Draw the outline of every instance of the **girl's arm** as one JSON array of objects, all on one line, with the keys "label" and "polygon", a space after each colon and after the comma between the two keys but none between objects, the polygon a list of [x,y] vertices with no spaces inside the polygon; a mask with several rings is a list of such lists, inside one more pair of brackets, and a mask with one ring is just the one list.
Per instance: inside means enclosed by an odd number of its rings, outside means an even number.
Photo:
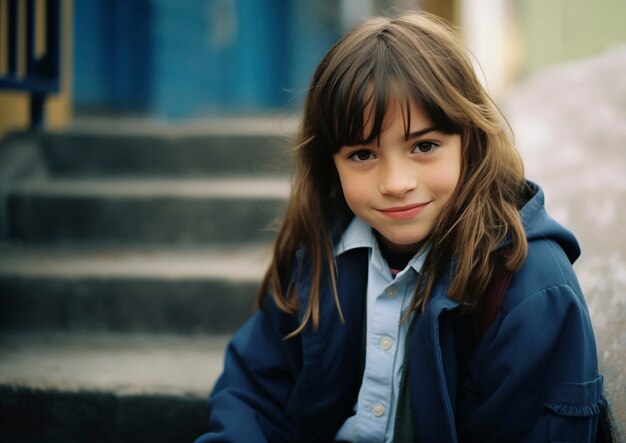
[{"label": "girl's arm", "polygon": [[236,334],[227,348],[223,373],[217,382],[209,400],[211,410],[210,419],[210,432],[200,437],[195,443],[222,442],[275,442],[288,441],[293,433],[291,423],[285,412],[287,401],[300,365],[299,339],[284,340],[283,337],[295,329],[292,318],[278,310],[271,301],[270,297],[266,297],[267,308],[256,313]]},{"label": "girl's arm", "polygon": [[481,441],[527,441],[532,442],[555,441],[595,442],[599,411],[604,403],[602,391],[602,377],[598,375],[596,347],[589,315],[581,294],[569,285],[558,285],[539,291],[524,298],[507,312],[503,312],[503,318],[493,340],[479,345],[479,358],[471,358],[469,372],[479,375],[472,377],[475,381],[465,384],[466,391],[459,405],[461,432],[462,439]]}]

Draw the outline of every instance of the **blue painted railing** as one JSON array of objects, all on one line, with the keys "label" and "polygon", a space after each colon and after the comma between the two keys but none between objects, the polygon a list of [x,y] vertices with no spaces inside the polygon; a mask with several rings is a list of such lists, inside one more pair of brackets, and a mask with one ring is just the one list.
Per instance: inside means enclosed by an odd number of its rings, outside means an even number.
[{"label": "blue painted railing", "polygon": [[[60,35],[61,29],[60,0],[45,0],[45,10],[37,10],[37,0],[27,0],[25,9],[20,10],[18,0],[8,0],[6,10],[0,13],[6,12],[9,17],[0,17],[0,23],[7,23],[7,30],[0,29],[8,43],[8,49],[6,54],[2,54],[7,69],[0,73],[0,89],[7,89],[23,91],[28,91],[30,95],[31,128],[41,128],[44,123],[44,108],[46,96],[59,91],[60,85]],[[37,14],[45,13],[45,51],[42,55],[36,54]],[[25,37],[25,69],[20,69],[19,62],[20,40],[21,36]],[[20,15],[23,11],[26,15],[25,25],[27,29],[20,29],[20,25],[25,22]]]}]

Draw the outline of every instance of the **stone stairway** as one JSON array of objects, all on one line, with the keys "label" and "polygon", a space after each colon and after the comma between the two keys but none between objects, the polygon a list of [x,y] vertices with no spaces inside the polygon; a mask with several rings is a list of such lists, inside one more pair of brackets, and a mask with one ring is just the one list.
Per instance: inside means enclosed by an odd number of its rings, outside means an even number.
[{"label": "stone stairway", "polygon": [[288,124],[268,129],[266,122],[233,121],[186,127],[141,126],[122,121],[79,125],[66,131],[11,136],[0,147],[0,215],[4,215],[3,236],[0,246],[0,441],[89,442],[190,442],[205,430],[208,415],[207,396],[222,367],[223,352],[230,334],[253,313],[256,289],[270,257],[269,245],[273,236],[272,223],[283,210],[289,190]]}]

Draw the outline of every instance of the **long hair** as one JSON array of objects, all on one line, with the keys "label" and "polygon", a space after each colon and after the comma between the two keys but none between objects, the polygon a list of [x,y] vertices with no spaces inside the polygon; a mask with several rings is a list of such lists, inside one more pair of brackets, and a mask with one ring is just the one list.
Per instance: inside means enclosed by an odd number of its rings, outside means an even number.
[{"label": "long hair", "polygon": [[319,302],[323,274],[328,276],[340,316],[341,308],[336,288],[336,271],[330,227],[352,215],[343,196],[333,157],[342,147],[372,143],[381,133],[390,95],[404,99],[405,135],[410,133],[410,104],[414,103],[425,112],[440,131],[461,134],[461,171],[458,183],[427,240],[432,246],[424,264],[411,305],[411,310],[424,309],[434,285],[452,262],[454,269],[447,296],[458,301],[467,310],[475,309],[483,298],[497,261],[513,272],[520,267],[526,256],[527,245],[519,213],[526,191],[522,161],[514,147],[508,124],[477,79],[464,47],[447,23],[428,14],[405,14],[395,19],[373,18],[356,27],[333,46],[316,69],[304,106],[304,114],[295,144],[296,170],[290,199],[274,246],[273,259],[260,287],[259,304],[270,294],[278,308],[287,313],[295,313],[299,309],[295,284],[290,281],[296,248],[301,248],[307,256],[311,281],[307,304],[299,328],[289,336],[297,334],[310,322],[315,329],[320,323]]}]

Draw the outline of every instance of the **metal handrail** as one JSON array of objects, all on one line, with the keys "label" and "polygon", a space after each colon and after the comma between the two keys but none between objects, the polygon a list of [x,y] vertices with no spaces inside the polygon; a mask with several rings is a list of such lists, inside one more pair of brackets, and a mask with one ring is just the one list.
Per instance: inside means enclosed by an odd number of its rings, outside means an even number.
[{"label": "metal handrail", "polygon": [[19,72],[18,61],[20,44],[19,40],[20,32],[20,10],[18,6],[18,0],[8,0],[7,19],[8,26],[5,32],[8,43],[7,58],[6,62],[7,72],[0,73],[0,89],[20,90],[30,92],[30,102],[31,128],[42,128],[44,121],[44,108],[46,95],[60,91],[60,35],[61,29],[60,0],[46,0],[45,17],[45,33],[46,49],[43,55],[37,55],[35,50],[36,32],[36,18],[38,13],[36,0],[28,0],[26,4],[26,28],[23,34],[26,38],[26,68],[23,74]]}]

